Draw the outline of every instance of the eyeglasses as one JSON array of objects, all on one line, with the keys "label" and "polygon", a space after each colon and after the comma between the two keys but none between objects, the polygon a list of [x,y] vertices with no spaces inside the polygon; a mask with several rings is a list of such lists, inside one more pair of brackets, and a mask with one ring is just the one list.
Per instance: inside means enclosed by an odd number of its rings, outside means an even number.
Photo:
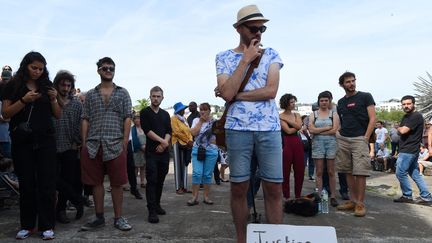
[{"label": "eyeglasses", "polygon": [[4,70],[11,71],[12,70],[11,67],[6,65],[6,67],[5,65],[2,69],[4,72]]},{"label": "eyeglasses", "polygon": [[266,31],[267,27],[264,25],[258,27],[256,26],[249,26],[245,24],[242,25],[245,26],[250,32],[254,34],[258,32],[259,30],[262,34],[263,33]]},{"label": "eyeglasses", "polygon": [[115,67],[109,67],[103,66],[105,67],[100,67],[99,70],[101,70],[105,72],[115,72]]}]

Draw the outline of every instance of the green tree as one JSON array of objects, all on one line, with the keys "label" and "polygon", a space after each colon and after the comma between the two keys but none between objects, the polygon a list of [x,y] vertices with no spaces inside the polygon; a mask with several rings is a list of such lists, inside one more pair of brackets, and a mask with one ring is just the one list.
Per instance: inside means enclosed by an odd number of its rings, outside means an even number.
[{"label": "green tree", "polygon": [[377,122],[378,120],[386,122],[400,122],[401,118],[403,117],[404,113],[402,110],[393,110],[391,111],[376,111],[376,118]]},{"label": "green tree", "polygon": [[138,112],[147,107],[150,105],[150,101],[147,97],[147,99],[143,99],[137,100],[137,102],[138,104],[133,107],[134,111],[138,111]]},{"label": "green tree", "polygon": [[432,75],[426,71],[427,77],[428,78],[424,78],[420,76],[418,77],[419,81],[413,83],[415,92],[416,91],[415,95],[416,99],[416,107],[418,112],[422,113],[425,119],[428,120],[432,117]]}]

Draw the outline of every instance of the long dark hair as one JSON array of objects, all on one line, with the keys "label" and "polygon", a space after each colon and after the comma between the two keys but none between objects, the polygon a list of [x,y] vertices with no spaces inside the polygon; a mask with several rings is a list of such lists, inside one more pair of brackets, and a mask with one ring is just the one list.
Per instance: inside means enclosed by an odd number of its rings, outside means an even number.
[{"label": "long dark hair", "polygon": [[42,74],[36,82],[38,89],[46,86],[51,84],[51,81],[49,79],[49,73],[46,66],[47,64],[46,59],[38,52],[31,51],[24,56],[17,71],[13,77],[11,81],[14,86],[13,92],[16,100],[21,97],[16,97],[22,90],[26,88],[26,82],[30,79],[30,75],[27,66],[35,61],[40,62],[44,64],[44,69]]}]

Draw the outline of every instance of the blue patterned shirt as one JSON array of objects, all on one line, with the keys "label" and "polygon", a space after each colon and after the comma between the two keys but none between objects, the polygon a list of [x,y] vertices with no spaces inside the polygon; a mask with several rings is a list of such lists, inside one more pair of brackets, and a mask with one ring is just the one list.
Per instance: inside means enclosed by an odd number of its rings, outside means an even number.
[{"label": "blue patterned shirt", "polygon": [[[281,131],[278,109],[274,99],[269,100],[261,101],[236,101],[229,107],[225,128],[226,129],[241,131]],[[271,64],[278,63],[281,69],[284,66],[278,53],[273,48],[266,48],[259,65],[252,74],[244,90],[245,91],[249,91],[264,87],[266,86],[269,68]],[[226,74],[230,76],[233,74],[239,63],[244,53],[238,53],[231,49],[217,54],[216,59],[216,67],[217,75]]]}]

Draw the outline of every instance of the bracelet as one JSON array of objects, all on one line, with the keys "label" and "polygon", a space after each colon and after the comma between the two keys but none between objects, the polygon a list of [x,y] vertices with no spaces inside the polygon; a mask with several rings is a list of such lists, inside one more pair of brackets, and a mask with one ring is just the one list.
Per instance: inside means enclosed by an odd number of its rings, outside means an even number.
[{"label": "bracelet", "polygon": [[19,100],[21,102],[26,105],[28,103],[24,101],[22,96]]}]

